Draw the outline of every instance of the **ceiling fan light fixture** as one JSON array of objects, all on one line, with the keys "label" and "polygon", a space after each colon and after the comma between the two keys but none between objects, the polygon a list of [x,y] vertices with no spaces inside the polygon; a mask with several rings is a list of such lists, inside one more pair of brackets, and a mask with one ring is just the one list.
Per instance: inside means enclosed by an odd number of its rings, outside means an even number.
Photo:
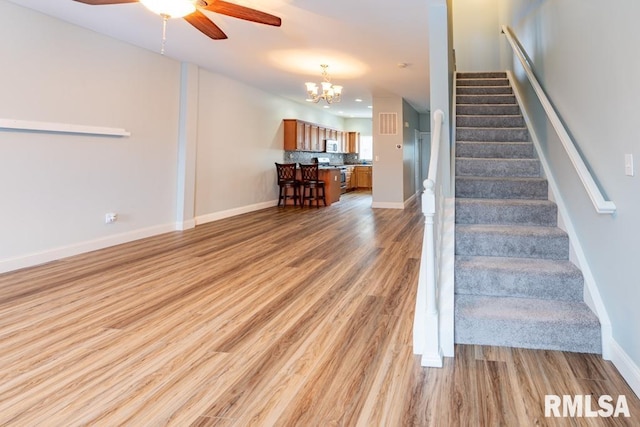
[{"label": "ceiling fan light fixture", "polygon": [[149,10],[161,16],[171,18],[180,18],[190,14],[196,11],[196,7],[193,1],[187,0],[139,0]]}]

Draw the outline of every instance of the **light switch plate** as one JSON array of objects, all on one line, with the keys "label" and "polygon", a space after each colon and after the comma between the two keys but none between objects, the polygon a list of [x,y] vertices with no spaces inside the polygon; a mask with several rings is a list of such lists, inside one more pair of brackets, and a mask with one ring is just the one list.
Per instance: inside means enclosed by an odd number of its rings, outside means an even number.
[{"label": "light switch plate", "polygon": [[625,154],[625,174],[628,176],[634,176],[634,172],[633,155],[631,154]]}]

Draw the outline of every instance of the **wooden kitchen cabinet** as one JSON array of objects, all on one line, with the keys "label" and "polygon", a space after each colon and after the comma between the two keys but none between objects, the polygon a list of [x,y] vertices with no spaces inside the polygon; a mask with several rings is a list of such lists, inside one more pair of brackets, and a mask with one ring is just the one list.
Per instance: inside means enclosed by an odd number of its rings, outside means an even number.
[{"label": "wooden kitchen cabinet", "polygon": [[340,170],[335,168],[330,169],[323,169],[319,170],[319,179],[325,182],[325,187],[327,206],[329,206],[333,203],[340,201],[341,189],[340,187],[341,183]]},{"label": "wooden kitchen cabinet", "polygon": [[355,181],[355,174],[354,172],[355,166],[345,166],[345,176],[346,192],[354,190],[357,186]]},{"label": "wooden kitchen cabinet", "polygon": [[311,151],[311,124],[301,121],[293,119],[284,119],[284,151]]},{"label": "wooden kitchen cabinet", "polygon": [[340,152],[346,152],[348,136],[346,132],[335,130],[316,124],[294,119],[283,119],[284,127],[284,151],[291,151],[325,152],[325,139],[337,140],[340,148]]},{"label": "wooden kitchen cabinet", "polygon": [[360,139],[360,133],[358,132],[347,132],[345,148],[345,153],[358,153],[359,151]]},{"label": "wooden kitchen cabinet", "polygon": [[356,166],[354,171],[356,178],[356,184],[357,188],[372,188],[372,166]]}]

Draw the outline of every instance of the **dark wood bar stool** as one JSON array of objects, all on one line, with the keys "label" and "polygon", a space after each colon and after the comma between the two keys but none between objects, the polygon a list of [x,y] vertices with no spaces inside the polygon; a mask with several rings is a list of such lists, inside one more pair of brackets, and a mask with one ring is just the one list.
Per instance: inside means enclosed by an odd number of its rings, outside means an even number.
[{"label": "dark wood bar stool", "polygon": [[322,200],[325,206],[327,206],[325,192],[325,182],[319,179],[318,168],[318,164],[300,164],[302,192],[301,201],[301,207],[304,207],[305,201],[309,200],[309,206],[312,206],[314,201],[316,202],[316,206],[318,209],[320,200]]},{"label": "dark wood bar stool", "polygon": [[[287,200],[292,199],[295,206],[301,198],[299,190],[301,183],[296,176],[296,163],[291,163],[283,164],[275,163],[277,169],[277,173],[279,189],[279,193],[278,206],[282,205],[286,207]],[[292,195],[290,190],[294,190]]]}]

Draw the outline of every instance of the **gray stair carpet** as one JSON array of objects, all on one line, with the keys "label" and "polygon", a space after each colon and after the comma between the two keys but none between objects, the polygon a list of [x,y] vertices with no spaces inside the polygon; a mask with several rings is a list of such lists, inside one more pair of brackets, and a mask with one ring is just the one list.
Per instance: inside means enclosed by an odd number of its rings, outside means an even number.
[{"label": "gray stair carpet", "polygon": [[456,149],[455,314],[455,343],[503,346],[591,353],[601,353],[600,322],[584,302],[584,280],[581,272],[569,259],[569,237],[557,225],[557,206],[548,199],[548,183],[541,175],[541,166],[505,72],[457,73],[456,113]]}]

